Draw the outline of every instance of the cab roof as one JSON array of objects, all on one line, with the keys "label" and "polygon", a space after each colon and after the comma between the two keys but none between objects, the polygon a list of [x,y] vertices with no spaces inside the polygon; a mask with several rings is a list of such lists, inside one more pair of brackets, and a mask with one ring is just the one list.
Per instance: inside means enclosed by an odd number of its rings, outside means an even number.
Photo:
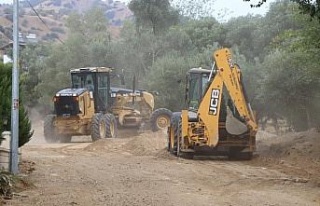
[{"label": "cab roof", "polygon": [[70,70],[70,73],[80,73],[84,72],[82,73],[89,72],[95,73],[104,72],[110,72],[114,69],[110,67],[85,67],[83,68],[75,68]]},{"label": "cab roof", "polygon": [[57,92],[55,96],[78,96],[85,92],[86,91],[88,90],[84,88],[66,88],[68,89],[63,89]]}]

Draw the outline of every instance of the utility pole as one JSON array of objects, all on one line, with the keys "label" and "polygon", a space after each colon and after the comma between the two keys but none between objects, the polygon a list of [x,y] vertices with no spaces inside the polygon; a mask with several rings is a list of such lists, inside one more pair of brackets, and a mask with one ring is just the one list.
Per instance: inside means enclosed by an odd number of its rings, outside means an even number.
[{"label": "utility pole", "polygon": [[10,163],[10,172],[13,174],[17,174],[19,169],[18,168],[18,160],[19,158],[18,153],[19,131],[19,70],[18,66],[19,56],[19,45],[18,22],[18,16],[19,0],[14,0],[13,3],[13,58],[12,81],[12,96],[11,123],[11,140]]}]

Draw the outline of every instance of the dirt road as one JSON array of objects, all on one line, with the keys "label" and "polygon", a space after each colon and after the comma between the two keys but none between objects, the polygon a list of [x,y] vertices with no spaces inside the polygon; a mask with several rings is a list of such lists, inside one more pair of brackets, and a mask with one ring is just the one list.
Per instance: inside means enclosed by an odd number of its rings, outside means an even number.
[{"label": "dirt road", "polygon": [[22,148],[22,160],[34,162],[34,171],[27,176],[35,186],[15,195],[13,199],[8,201],[6,205],[33,206],[58,206],[62,205],[101,206],[117,205],[140,206],[146,205],[155,206],[171,205],[180,206],[194,205],[201,206],[217,205],[226,206],[236,205],[241,206],[270,206],[291,205],[320,206],[320,186],[305,180],[303,176],[293,176],[256,163],[258,161],[230,161],[222,159],[204,159],[199,157],[194,160],[179,159],[168,154],[165,149],[166,142],[165,134],[161,133],[146,133],[125,138],[107,139],[92,143],[88,137],[74,139],[72,144],[44,144],[40,133],[36,134],[33,140]]}]

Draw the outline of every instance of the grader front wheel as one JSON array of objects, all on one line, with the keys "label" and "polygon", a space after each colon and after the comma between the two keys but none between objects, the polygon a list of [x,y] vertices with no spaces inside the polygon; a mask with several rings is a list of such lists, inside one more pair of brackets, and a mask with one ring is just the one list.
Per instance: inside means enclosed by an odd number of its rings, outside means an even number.
[{"label": "grader front wheel", "polygon": [[172,115],[172,113],[169,109],[163,108],[158,108],[160,109],[156,109],[152,114],[150,120],[151,124],[151,128],[153,132],[155,132],[161,130],[166,130],[170,124],[170,120]]},{"label": "grader front wheel", "polygon": [[99,114],[95,114],[92,118],[91,129],[91,137],[93,141],[97,141],[98,140],[106,137],[106,118],[104,118],[104,115],[100,113],[97,113]]}]

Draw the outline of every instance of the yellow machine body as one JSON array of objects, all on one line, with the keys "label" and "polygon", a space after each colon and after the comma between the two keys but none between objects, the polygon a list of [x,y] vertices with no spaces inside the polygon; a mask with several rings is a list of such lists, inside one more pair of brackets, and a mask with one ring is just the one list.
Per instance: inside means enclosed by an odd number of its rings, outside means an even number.
[{"label": "yellow machine body", "polygon": [[[203,88],[198,99],[193,98],[189,99],[189,108],[173,114],[168,132],[168,149],[173,153],[180,155],[186,153],[196,154],[196,152],[209,152],[228,156],[234,158],[251,159],[252,154],[255,150],[255,136],[258,128],[254,114],[247,99],[241,77],[241,71],[238,65],[233,63],[230,50],[224,48],[214,52],[213,57],[215,64],[211,71],[198,68],[189,70],[189,75],[198,75],[202,80],[201,84]],[[197,87],[193,87],[190,82],[186,92],[190,94],[190,90],[196,91]],[[191,101],[199,103],[190,104]],[[191,82],[195,79],[189,78]]]},{"label": "yellow machine body", "polygon": [[[73,97],[74,101],[78,102],[79,106],[79,113],[75,115],[60,115],[56,116],[53,123],[55,126],[55,130],[57,134],[62,135],[69,135],[73,136],[84,135],[90,135],[91,131],[90,129],[91,125],[92,117],[93,117],[95,113],[94,108],[94,103],[93,98],[90,98],[90,92],[87,90],[83,90],[85,91],[78,96]],[[68,93],[60,94],[58,92],[54,98],[54,104],[58,104],[61,100],[67,96],[62,96],[64,95],[68,95]],[[66,107],[68,107],[68,104],[65,104]]]}]

